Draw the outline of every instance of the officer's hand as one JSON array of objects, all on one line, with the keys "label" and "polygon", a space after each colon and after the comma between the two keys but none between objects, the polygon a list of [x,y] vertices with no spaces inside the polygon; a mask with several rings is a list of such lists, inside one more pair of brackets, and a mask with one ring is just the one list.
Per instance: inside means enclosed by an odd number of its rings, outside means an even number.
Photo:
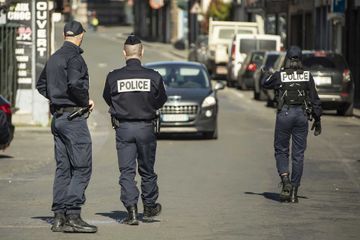
[{"label": "officer's hand", "polygon": [[95,104],[93,100],[90,99],[89,102],[90,110],[89,108],[90,113],[94,108]]},{"label": "officer's hand", "polygon": [[322,127],[321,129],[321,121],[319,120],[317,121],[315,121],[312,126],[311,129],[312,130],[314,130],[315,128],[314,135],[317,136],[321,134]]}]

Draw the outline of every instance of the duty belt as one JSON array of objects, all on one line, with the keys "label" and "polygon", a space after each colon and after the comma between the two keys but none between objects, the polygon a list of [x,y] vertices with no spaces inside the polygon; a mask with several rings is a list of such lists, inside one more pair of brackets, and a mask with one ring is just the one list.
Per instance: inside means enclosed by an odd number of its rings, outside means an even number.
[{"label": "duty belt", "polygon": [[59,114],[63,114],[64,112],[71,113],[75,111],[77,111],[81,109],[81,107],[61,107],[59,108],[55,108],[55,112]]}]

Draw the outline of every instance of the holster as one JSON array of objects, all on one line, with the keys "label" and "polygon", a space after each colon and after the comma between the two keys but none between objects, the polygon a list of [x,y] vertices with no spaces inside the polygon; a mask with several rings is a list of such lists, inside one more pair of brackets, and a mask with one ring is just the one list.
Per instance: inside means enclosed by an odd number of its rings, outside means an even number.
[{"label": "holster", "polygon": [[111,122],[113,129],[116,129],[120,127],[120,121],[113,116],[111,116]]},{"label": "holster", "polygon": [[156,117],[153,121],[154,129],[155,134],[159,134],[160,132],[161,125],[160,122],[160,113],[158,110],[156,113]]}]

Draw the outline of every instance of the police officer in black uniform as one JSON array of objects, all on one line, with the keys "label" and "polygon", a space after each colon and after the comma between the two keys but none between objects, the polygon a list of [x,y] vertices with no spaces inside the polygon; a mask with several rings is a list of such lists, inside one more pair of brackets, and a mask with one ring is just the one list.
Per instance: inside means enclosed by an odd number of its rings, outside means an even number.
[{"label": "police officer in black uniform", "polygon": [[[83,51],[80,47],[83,37],[85,31],[80,23],[76,21],[71,21],[64,26],[64,36],[65,40],[63,46],[50,57],[37,82],[37,88],[40,94],[49,99],[50,103],[51,112],[53,116],[51,127],[52,133],[54,137],[56,166],[55,178],[53,188],[53,199],[52,210],[55,215],[52,231],[57,232],[78,232],[93,233],[97,231],[97,227],[88,224],[80,218],[81,207],[85,202],[85,197],[84,193],[89,183],[92,170],[92,143],[91,138],[87,124],[86,114],[82,114],[87,110],[91,111],[94,106],[94,102],[89,99],[89,81],[87,65],[81,55]],[[74,115],[72,120],[68,116],[76,112],[80,113]]]},{"label": "police officer in black uniform", "polygon": [[[306,148],[308,131],[308,120],[315,120],[311,130],[315,129],[314,133],[315,137],[321,133],[321,124],[320,119],[322,111],[321,104],[316,90],[314,81],[310,72],[303,69],[302,62],[302,53],[300,48],[296,46],[291,46],[287,51],[285,63],[284,67],[280,70],[265,78],[262,85],[266,89],[275,89],[275,95],[277,96],[278,110],[276,120],[274,146],[277,169],[282,181],[282,189],[280,196],[280,201],[289,201],[294,203],[298,202],[297,194],[303,171],[304,152]],[[292,149],[291,154],[292,162],[291,181],[289,177],[290,173],[289,168],[289,153],[290,139],[292,139]]]},{"label": "police officer in black uniform", "polygon": [[116,144],[120,174],[119,183],[121,187],[121,195],[120,199],[128,211],[128,218],[123,222],[130,225],[138,225],[137,210],[137,204],[139,196],[139,191],[136,185],[135,179],[136,171],[136,165],[138,165],[138,171],[141,177],[141,196],[144,207],[144,215],[143,219],[147,221],[160,214],[161,210],[161,205],[156,202],[158,198],[158,193],[157,176],[154,169],[156,150],[156,136],[154,130],[154,120],[156,117],[156,110],[160,109],[166,101],[167,97],[161,75],[156,71],[142,67],[141,60],[144,50],[141,42],[135,35],[130,35],[125,42],[123,51],[126,61],[126,66],[120,69],[114,70],[108,74],[103,93],[103,97],[110,108],[109,112],[111,115],[113,126],[116,131]]}]

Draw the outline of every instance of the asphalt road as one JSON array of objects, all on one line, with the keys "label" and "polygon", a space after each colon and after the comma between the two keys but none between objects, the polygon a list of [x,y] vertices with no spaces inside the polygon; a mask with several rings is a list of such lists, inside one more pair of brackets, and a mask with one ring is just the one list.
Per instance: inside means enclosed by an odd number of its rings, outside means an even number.
[{"label": "asphalt road", "polygon": [[[93,142],[93,175],[87,191],[87,202],[83,209],[83,218],[99,227],[98,233],[92,235],[53,233],[49,230],[52,219],[51,205],[54,168],[52,137],[48,128],[18,128],[12,146],[5,152],[0,154],[0,239],[159,239],[199,240],[256,239],[302,239],[306,240],[315,239],[360,239],[360,120],[352,117],[338,117],[330,112],[323,117],[323,134],[318,137],[309,134],[302,185],[300,191],[300,204],[286,204],[278,202],[279,183],[273,155],[273,132],[275,117],[274,110],[265,107],[263,102],[254,101],[250,92],[227,89],[220,92],[219,140],[203,140],[191,137],[162,139],[158,143],[156,170],[159,176],[160,198],[164,213],[153,223],[142,223],[137,228],[119,223],[127,215],[120,201],[118,181],[119,174],[116,157],[114,132],[111,127],[106,105],[101,96],[106,75],[110,70],[124,65],[122,54],[122,40],[116,37],[120,29],[102,29],[96,34],[88,31],[83,45],[85,58],[90,69],[91,85],[91,95],[96,103],[96,108],[89,120]],[[146,45],[144,62],[179,59],[168,52],[170,48]],[[139,202],[140,213],[143,208]]]}]

